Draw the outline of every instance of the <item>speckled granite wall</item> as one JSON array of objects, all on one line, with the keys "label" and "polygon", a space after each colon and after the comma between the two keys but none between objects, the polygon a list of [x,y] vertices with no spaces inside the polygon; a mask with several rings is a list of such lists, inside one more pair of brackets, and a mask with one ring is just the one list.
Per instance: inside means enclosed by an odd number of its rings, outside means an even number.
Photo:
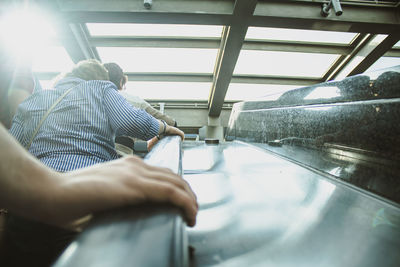
[{"label": "speckled granite wall", "polygon": [[302,88],[290,91],[284,94],[276,101],[265,101],[243,102],[234,105],[226,135],[230,139],[235,139],[253,142],[266,143],[277,139],[283,142],[303,142],[317,147],[326,142],[339,144],[357,148],[375,151],[391,157],[400,158],[400,66],[379,74],[361,75],[347,78],[342,81],[330,82]]},{"label": "speckled granite wall", "polygon": [[233,139],[256,143],[255,145],[324,173],[329,177],[334,177],[384,197],[400,204],[400,67],[378,73],[367,74],[351,77],[342,81],[330,82],[297,89],[285,93],[276,101],[258,101],[237,103],[233,107],[226,135],[226,140]]}]

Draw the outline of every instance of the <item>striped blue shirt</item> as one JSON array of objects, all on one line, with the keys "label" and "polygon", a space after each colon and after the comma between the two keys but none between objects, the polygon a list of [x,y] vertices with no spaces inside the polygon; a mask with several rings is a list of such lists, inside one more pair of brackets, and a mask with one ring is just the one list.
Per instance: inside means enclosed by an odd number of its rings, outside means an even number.
[{"label": "striped blue shirt", "polygon": [[125,135],[147,140],[158,134],[159,126],[158,121],[143,110],[134,108],[119,94],[115,85],[111,82],[98,80],[86,81],[75,78],[65,78],[56,84],[55,90],[45,90],[36,92],[28,98],[20,105],[14,118],[10,132],[22,145],[26,147],[37,125],[50,106],[67,90],[74,87],[70,93],[54,108],[42,125],[29,149],[31,153],[46,165],[58,171],[64,172],[88,166],[118,158],[115,148],[114,140],[116,135]]}]

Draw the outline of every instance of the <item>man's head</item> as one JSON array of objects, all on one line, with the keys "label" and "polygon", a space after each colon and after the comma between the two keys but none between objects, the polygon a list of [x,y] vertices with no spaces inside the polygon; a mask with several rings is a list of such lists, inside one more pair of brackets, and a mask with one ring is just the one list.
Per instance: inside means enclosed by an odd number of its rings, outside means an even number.
[{"label": "man's head", "polygon": [[109,78],[109,80],[115,84],[117,86],[118,90],[122,90],[124,87],[127,81],[127,76],[125,75],[124,74],[122,69],[118,64],[114,63],[106,63],[102,65],[108,70]]}]

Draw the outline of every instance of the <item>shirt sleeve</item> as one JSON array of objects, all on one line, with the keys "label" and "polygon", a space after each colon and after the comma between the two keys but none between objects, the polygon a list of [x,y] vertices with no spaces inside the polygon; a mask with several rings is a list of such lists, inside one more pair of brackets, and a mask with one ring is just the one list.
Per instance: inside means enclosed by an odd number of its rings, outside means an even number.
[{"label": "shirt sleeve", "polygon": [[158,110],[154,108],[148,103],[146,101],[146,105],[145,110],[147,112],[154,117],[158,119],[163,120],[169,125],[174,126],[176,121],[167,115],[162,113]]},{"label": "shirt sleeve", "polygon": [[21,119],[18,114],[14,117],[12,124],[11,128],[10,128],[9,132],[13,137],[19,141],[22,146],[26,147],[28,142],[28,140],[25,140],[24,135],[24,128]]},{"label": "shirt sleeve", "polygon": [[145,140],[149,140],[158,134],[159,128],[159,124],[157,119],[150,115],[145,111],[141,109],[138,109],[129,104],[126,99],[122,96],[111,86],[104,90],[104,102],[107,114],[110,122],[117,135],[124,135],[139,138]]}]

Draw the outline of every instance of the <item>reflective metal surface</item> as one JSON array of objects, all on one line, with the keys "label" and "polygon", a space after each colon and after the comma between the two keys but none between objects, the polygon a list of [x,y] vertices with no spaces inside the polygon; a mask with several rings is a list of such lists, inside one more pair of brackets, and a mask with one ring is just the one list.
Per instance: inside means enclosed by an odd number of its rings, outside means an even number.
[{"label": "reflective metal surface", "polygon": [[272,146],[268,144],[252,143],[254,145],[272,152],[289,159],[298,163],[318,170],[333,178],[341,180],[379,195],[392,201],[400,203],[400,178],[399,180],[400,167],[396,162],[387,160],[367,152],[368,151],[355,151],[347,148],[335,146],[329,144],[325,145],[323,150],[317,150],[302,146],[296,146],[284,144],[280,147]]},{"label": "reflective metal surface", "polygon": [[[188,266],[188,238],[185,230],[185,226],[178,208],[165,205],[155,205],[147,204],[107,211],[95,215],[95,219],[90,224],[67,248],[57,261],[54,266],[58,267],[97,266],[117,267],[124,266],[174,266],[181,267]],[[144,160],[149,164],[169,168],[176,173],[181,173],[181,139],[177,136],[168,136],[159,141],[147,155]]]},{"label": "reflective metal surface", "polygon": [[364,266],[400,266],[400,206],[375,197],[371,194],[332,179],[320,172],[300,166],[254,146],[239,142],[223,143],[216,146],[208,146],[200,142],[185,142],[183,161],[184,178],[189,182],[198,196],[200,207],[196,228],[188,229],[189,237],[189,244],[195,248],[192,266]]},{"label": "reflective metal surface", "polygon": [[250,101],[235,104],[232,111],[225,139],[267,144],[265,148],[289,159],[319,170],[327,174],[400,203],[400,66],[346,78],[341,81],[332,81],[301,88],[289,91],[280,96],[276,101]]}]

